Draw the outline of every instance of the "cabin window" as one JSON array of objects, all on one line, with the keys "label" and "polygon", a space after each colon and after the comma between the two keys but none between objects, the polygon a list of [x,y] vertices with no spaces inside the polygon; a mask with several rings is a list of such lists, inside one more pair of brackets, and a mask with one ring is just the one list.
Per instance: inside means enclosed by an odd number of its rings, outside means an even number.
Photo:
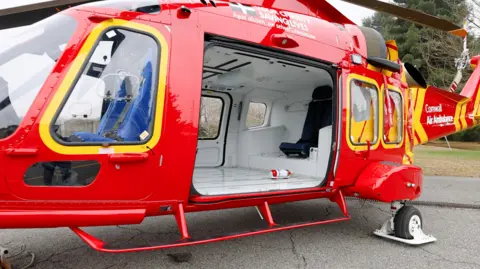
[{"label": "cabin window", "polygon": [[378,90],[376,86],[359,80],[352,80],[350,86],[350,101],[351,103],[350,108],[351,112],[350,127],[350,136],[351,142],[355,145],[363,145],[369,143],[374,144],[377,142],[378,132]]},{"label": "cabin window", "polygon": [[217,97],[208,96],[202,96],[201,103],[200,123],[199,132],[199,139],[204,140],[216,140],[220,132],[220,129],[223,112],[224,106],[224,102],[221,98]]},{"label": "cabin window", "polygon": [[388,92],[392,102],[393,121],[393,125],[390,130],[387,137],[386,142],[392,144],[397,144],[401,142],[403,137],[403,104],[402,97],[401,93],[396,91],[390,90]]},{"label": "cabin window", "polygon": [[139,32],[117,28],[109,28],[100,37],[87,60],[82,72],[79,76],[56,118],[53,130],[58,138],[68,143],[126,143],[130,144],[146,142],[152,134],[157,90],[159,44],[150,36]]},{"label": "cabin window", "polygon": [[266,117],[267,107],[265,103],[250,102],[248,112],[247,114],[246,125],[247,128],[253,128],[263,126],[265,122]]}]

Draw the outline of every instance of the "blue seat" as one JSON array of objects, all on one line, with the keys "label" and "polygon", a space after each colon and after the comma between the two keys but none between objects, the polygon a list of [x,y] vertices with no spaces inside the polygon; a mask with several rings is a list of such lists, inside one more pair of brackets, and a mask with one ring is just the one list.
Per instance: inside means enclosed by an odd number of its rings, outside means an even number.
[{"label": "blue seat", "polygon": [[309,104],[301,138],[295,143],[283,142],[279,147],[282,152],[288,156],[292,156],[306,158],[309,156],[310,148],[318,146],[318,137],[320,129],[327,126],[332,125],[332,105],[333,107],[332,99],[333,91],[330,86],[320,86],[313,91],[312,98],[313,99]]},{"label": "blue seat", "polygon": [[152,85],[153,69],[152,64],[149,60],[145,66],[142,73],[142,83],[141,83],[138,95],[134,101],[130,106],[128,111],[124,119],[117,132],[117,135],[125,141],[136,141],[140,140],[140,135],[147,130],[148,133],[153,114],[152,99]]},{"label": "blue seat", "polygon": [[128,78],[125,78],[122,82],[121,87],[120,85],[120,90],[116,92],[115,98],[109,105],[99,124],[97,131],[97,135],[101,135],[106,132],[111,130],[120,117],[127,103],[126,96],[127,98],[127,88]]},{"label": "blue seat", "polygon": [[[142,80],[138,94],[132,103],[125,102],[112,102],[109,106],[99,125],[97,133],[79,132],[74,133],[71,140],[87,142],[104,142],[127,141],[138,141],[142,139],[140,136],[144,131],[149,132],[151,122],[153,118],[153,94],[152,90],[153,68],[151,60],[148,60],[143,69],[142,74]],[[122,88],[118,94],[126,94],[128,85],[125,79],[122,84]],[[150,50],[146,58],[152,59]]]},{"label": "blue seat", "polygon": [[104,137],[103,134],[113,129],[116,123],[119,119],[122,113],[126,106],[127,102],[126,98],[127,96],[127,92],[128,80],[126,77],[122,82],[120,89],[116,92],[114,100],[110,102],[107,109],[105,113],[100,120],[98,128],[96,133],[84,132],[78,132],[72,133],[76,138],[86,142],[112,142],[116,140]]}]

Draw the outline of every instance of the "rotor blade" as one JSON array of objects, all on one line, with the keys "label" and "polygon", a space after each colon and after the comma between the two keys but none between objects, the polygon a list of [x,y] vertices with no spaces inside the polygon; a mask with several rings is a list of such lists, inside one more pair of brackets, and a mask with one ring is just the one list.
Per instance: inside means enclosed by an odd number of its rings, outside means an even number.
[{"label": "rotor blade", "polygon": [[0,10],[0,30],[29,25],[39,21],[52,15],[58,12],[69,8],[70,7],[90,2],[101,1],[99,0],[52,0],[54,1],[49,1],[26,5],[8,8]]},{"label": "rotor blade", "polygon": [[380,12],[386,13],[412,22],[421,25],[448,32],[456,36],[463,37],[467,36],[467,31],[463,28],[449,21],[412,9],[406,8],[393,4],[383,2],[376,0],[342,0],[346,2],[374,10]]}]

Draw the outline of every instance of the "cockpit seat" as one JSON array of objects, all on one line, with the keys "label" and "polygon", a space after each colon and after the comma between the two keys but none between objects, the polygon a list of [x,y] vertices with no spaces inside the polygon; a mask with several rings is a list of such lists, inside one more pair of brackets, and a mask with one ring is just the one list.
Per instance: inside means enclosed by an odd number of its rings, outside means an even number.
[{"label": "cockpit seat", "polygon": [[285,155],[306,158],[309,156],[310,148],[318,146],[318,140],[319,130],[325,127],[332,125],[332,97],[333,91],[330,86],[321,86],[314,89],[312,96],[312,100],[309,104],[301,138],[295,143],[290,143],[286,142],[282,143],[279,148]]},{"label": "cockpit seat", "polygon": [[127,76],[122,82],[120,89],[116,94],[114,99],[109,105],[99,124],[97,131],[97,134],[100,135],[106,132],[111,130],[115,125],[115,124],[120,117],[127,103],[127,84],[130,82]]},{"label": "cockpit seat", "polygon": [[126,106],[127,102],[127,88],[130,82],[127,76],[122,82],[119,90],[115,94],[114,100],[110,101],[106,111],[102,117],[99,123],[96,133],[84,132],[75,132],[73,135],[81,141],[96,142],[109,142],[114,140],[109,138],[103,137],[102,134],[111,130],[119,119]]},{"label": "cockpit seat", "polygon": [[[131,104],[123,103],[123,104],[112,102],[110,110],[110,106],[102,119],[97,133],[77,132],[73,134],[74,138],[86,142],[103,142],[126,141],[137,141],[142,140],[141,136],[143,132],[148,132],[153,115],[152,100],[152,87],[153,67],[151,61],[148,61],[143,70],[142,75],[142,81],[140,86],[138,95]],[[126,89],[128,83],[124,83]],[[107,115],[109,109],[111,114]],[[117,125],[119,129],[115,130]],[[103,122],[104,117],[107,117]]]},{"label": "cockpit seat", "polygon": [[143,80],[140,86],[139,93],[135,100],[131,106],[118,130],[117,135],[125,141],[136,141],[146,139],[141,137],[142,133],[147,132],[146,135],[148,135],[149,128],[153,113],[154,110],[152,106],[152,75],[153,77],[152,63],[149,61],[144,68],[142,75]]}]

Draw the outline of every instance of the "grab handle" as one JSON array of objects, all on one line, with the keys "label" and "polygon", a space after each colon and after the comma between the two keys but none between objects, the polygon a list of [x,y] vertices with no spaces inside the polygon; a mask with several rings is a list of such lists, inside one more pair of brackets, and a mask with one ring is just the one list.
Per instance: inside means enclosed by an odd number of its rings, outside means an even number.
[{"label": "grab handle", "polygon": [[13,148],[15,149],[10,149],[6,150],[6,154],[10,156],[20,156],[18,157],[27,156],[34,156],[38,154],[38,149],[36,148]]},{"label": "grab handle", "polygon": [[109,161],[110,161],[114,163],[123,163],[136,162],[140,162],[145,161],[148,157],[149,155],[146,153],[123,153],[121,154],[113,154],[109,155]]}]

